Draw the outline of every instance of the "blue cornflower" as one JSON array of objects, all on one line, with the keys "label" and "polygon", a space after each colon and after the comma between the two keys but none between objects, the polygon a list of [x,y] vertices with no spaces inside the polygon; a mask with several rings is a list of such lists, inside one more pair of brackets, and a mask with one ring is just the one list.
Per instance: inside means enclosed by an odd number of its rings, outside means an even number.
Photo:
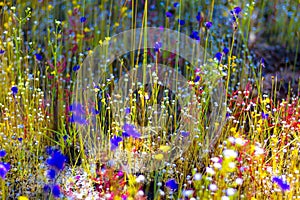
[{"label": "blue cornflower", "polygon": [[195,83],[199,81],[200,80],[200,76],[196,76],[194,80]]},{"label": "blue cornflower", "polygon": [[228,54],[229,53],[229,49],[226,47],[223,48],[223,53],[226,54]]},{"label": "blue cornflower", "polygon": [[280,178],[278,177],[274,177],[273,176],[272,181],[278,184],[279,186],[283,191],[290,190],[290,185],[288,183],[282,182],[284,181]]},{"label": "blue cornflower", "polygon": [[212,27],[212,22],[208,21],[209,22],[205,22],[205,26],[208,30],[209,29]]},{"label": "blue cornflower", "polygon": [[53,152],[50,158],[47,159],[47,164],[52,167],[54,167],[56,170],[60,171],[58,170],[63,170],[65,164],[66,158],[59,150],[53,150]]},{"label": "blue cornflower", "polygon": [[5,51],[2,49],[0,49],[0,54],[4,54]]},{"label": "blue cornflower", "polygon": [[185,24],[185,20],[178,19],[178,23],[181,25],[184,25]]},{"label": "blue cornflower", "polygon": [[178,183],[173,179],[171,179],[167,181],[165,185],[166,185],[166,187],[170,188],[172,190],[177,190],[178,188]]},{"label": "blue cornflower", "polygon": [[41,54],[36,53],[35,56],[35,57],[38,61],[42,61],[43,58]]},{"label": "blue cornflower", "polygon": [[269,115],[263,112],[262,113],[262,118],[264,119],[268,119],[268,117]]},{"label": "blue cornflower", "polygon": [[180,5],[178,4],[180,3],[176,2],[172,5],[176,8],[178,6]]},{"label": "blue cornflower", "polygon": [[113,136],[110,141],[111,143],[111,150],[115,150],[118,146],[119,142],[123,141],[122,140],[122,138],[118,136]]},{"label": "blue cornflower", "polygon": [[3,149],[4,150],[0,150],[0,157],[5,157],[6,153],[7,152]]},{"label": "blue cornflower", "polygon": [[57,198],[59,198],[61,194],[60,187],[58,185],[54,185],[52,188],[52,195]]},{"label": "blue cornflower", "polygon": [[140,138],[141,136],[141,135],[136,129],[134,125],[130,124],[127,124],[127,123],[123,125],[123,129],[124,131],[123,136],[125,137],[129,137],[131,136],[135,138]]},{"label": "blue cornflower", "polygon": [[84,16],[80,18],[80,22],[82,23],[86,22],[87,18],[86,20],[86,16],[85,18]]},{"label": "blue cornflower", "polygon": [[198,12],[196,18],[199,23],[201,19],[201,14],[202,13]]},{"label": "blue cornflower", "polygon": [[48,177],[53,180],[54,178],[55,180],[56,175],[56,171],[53,169],[49,169],[47,173]]},{"label": "blue cornflower", "polygon": [[216,52],[215,58],[220,62],[222,58],[222,53],[218,52],[217,54]]},{"label": "blue cornflower", "polygon": [[18,87],[17,86],[13,86],[12,88],[11,86],[11,90],[13,94],[17,94],[18,92]]},{"label": "blue cornflower", "polygon": [[7,173],[10,169],[10,164],[9,163],[1,162],[0,163],[0,177],[3,179],[5,179]]},{"label": "blue cornflower", "polygon": [[47,185],[44,185],[43,190],[45,193],[50,192],[51,189],[49,185],[45,184]]},{"label": "blue cornflower", "polygon": [[80,69],[80,65],[76,65],[71,69],[76,72],[77,71]]},{"label": "blue cornflower", "polygon": [[239,7],[235,7],[233,10],[233,11],[236,15],[240,15],[238,14],[243,10]]},{"label": "blue cornflower", "polygon": [[166,12],[166,17],[170,18],[171,17],[174,15],[170,12]]}]

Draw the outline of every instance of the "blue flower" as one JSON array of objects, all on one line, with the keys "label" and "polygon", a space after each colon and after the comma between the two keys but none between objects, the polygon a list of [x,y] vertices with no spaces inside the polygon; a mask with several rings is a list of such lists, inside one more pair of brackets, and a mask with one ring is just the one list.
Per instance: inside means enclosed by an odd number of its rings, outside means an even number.
[{"label": "blue flower", "polygon": [[5,51],[1,49],[0,50],[0,54],[4,54]]},{"label": "blue flower", "polygon": [[209,22],[205,22],[205,26],[208,30],[209,29],[212,27],[212,22],[208,21]]},{"label": "blue flower", "polygon": [[274,177],[273,176],[272,181],[278,184],[279,186],[283,191],[290,190],[290,185],[288,183],[282,182],[284,181],[280,178],[278,177]]},{"label": "blue flower", "polygon": [[178,183],[173,179],[171,179],[167,181],[165,185],[166,185],[166,187],[170,188],[172,190],[177,190],[178,188]]},{"label": "blue flower", "polygon": [[226,54],[228,54],[229,53],[229,49],[226,47],[223,48],[223,53]]},{"label": "blue flower", "polygon": [[222,53],[218,52],[217,54],[216,52],[215,58],[220,62],[222,58]]},{"label": "blue flower", "polygon": [[184,137],[188,137],[190,134],[190,133],[185,131],[181,131],[181,135]]},{"label": "blue flower", "polygon": [[128,137],[140,138],[141,136],[141,135],[136,129],[134,125],[130,124],[127,124],[127,123],[123,125],[123,129],[124,131],[123,136]]},{"label": "blue flower", "polygon": [[66,159],[66,157],[58,150],[53,150],[53,152],[50,158],[47,159],[47,164],[52,167],[53,167],[57,170],[60,171],[58,170],[63,170]]},{"label": "blue flower", "polygon": [[50,192],[50,188],[51,189],[49,185],[45,184],[47,185],[44,185],[43,190],[45,193]]},{"label": "blue flower", "polygon": [[71,104],[69,108],[70,108],[70,113],[71,111],[72,115],[70,118],[70,122],[75,123],[81,124],[82,125],[86,125],[88,123],[86,117],[85,109],[84,108],[81,104],[77,103],[72,103],[74,104]]},{"label": "blue flower", "polygon": [[0,150],[0,157],[5,157],[6,153],[7,152],[3,149],[4,150]]},{"label": "blue flower", "polygon": [[53,169],[49,169],[47,173],[48,177],[53,180],[54,178],[55,180],[56,175],[56,171]]},{"label": "blue flower", "polygon": [[181,25],[184,25],[185,24],[185,20],[178,19],[178,23]]},{"label": "blue flower", "polygon": [[170,18],[171,17],[174,15],[170,12],[166,12],[166,17]]},{"label": "blue flower", "polygon": [[60,187],[58,185],[54,185],[52,189],[52,194],[54,197],[59,198],[61,194]]},{"label": "blue flower", "polygon": [[11,90],[13,94],[17,94],[18,92],[18,87],[17,86],[13,86],[11,89]]},{"label": "blue flower", "polygon": [[199,81],[200,80],[200,76],[196,76],[194,80],[195,83]]},{"label": "blue flower", "polygon": [[235,7],[233,10],[233,11],[236,15],[240,15],[238,14],[243,10],[239,7]]},{"label": "blue flower", "polygon": [[110,141],[111,143],[111,150],[115,150],[118,146],[119,142],[123,141],[122,140],[122,138],[118,136],[113,136]]},{"label": "blue flower", "polygon": [[201,19],[201,14],[202,13],[198,12],[196,18],[199,23]]},{"label": "blue flower", "polygon": [[1,162],[0,163],[0,177],[3,179],[5,179],[7,173],[10,169],[10,164],[9,163]]},{"label": "blue flower", "polygon": [[263,111],[262,113],[262,118],[264,119],[268,119],[268,117],[269,115],[264,113]]},{"label": "blue flower", "polygon": [[178,6],[180,5],[178,4],[180,3],[176,2],[172,5],[176,8]]},{"label": "blue flower", "polygon": [[191,35],[190,36],[191,38],[196,40],[200,40],[199,33],[198,31],[193,31]]},{"label": "blue flower", "polygon": [[159,52],[161,47],[162,47],[162,42],[156,42],[154,46],[154,48],[155,52]]},{"label": "blue flower", "polygon": [[130,114],[131,111],[129,107],[128,107],[126,108],[125,109],[125,113],[126,115]]},{"label": "blue flower", "polygon": [[77,71],[80,69],[80,65],[76,65],[71,69],[76,72]]},{"label": "blue flower", "polygon": [[82,23],[86,22],[87,18],[86,20],[86,16],[85,18],[84,16],[80,18],[80,22]]},{"label": "blue flower", "polygon": [[41,54],[36,53],[35,56],[35,58],[39,61],[41,61],[43,58]]}]

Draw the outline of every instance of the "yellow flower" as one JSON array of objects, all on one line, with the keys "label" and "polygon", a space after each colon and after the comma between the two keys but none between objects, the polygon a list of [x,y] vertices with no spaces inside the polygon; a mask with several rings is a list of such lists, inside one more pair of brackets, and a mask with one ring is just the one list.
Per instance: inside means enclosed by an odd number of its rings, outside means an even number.
[{"label": "yellow flower", "polygon": [[156,156],[155,154],[155,159],[159,160],[163,160],[164,157],[163,154],[157,154]]},{"label": "yellow flower", "polygon": [[18,200],[30,200],[25,196],[20,196],[19,195]]}]

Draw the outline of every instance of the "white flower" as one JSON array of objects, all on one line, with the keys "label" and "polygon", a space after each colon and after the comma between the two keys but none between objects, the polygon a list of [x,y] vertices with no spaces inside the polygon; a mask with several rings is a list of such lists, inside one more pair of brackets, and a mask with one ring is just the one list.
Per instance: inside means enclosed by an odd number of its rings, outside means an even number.
[{"label": "white flower", "polygon": [[236,190],[233,188],[229,188],[226,190],[226,194],[229,196],[231,196],[235,194]]},{"label": "white flower", "polygon": [[211,184],[210,183],[209,188],[211,191],[216,191],[218,189],[216,184]]},{"label": "white flower", "polygon": [[227,149],[223,151],[223,156],[224,154],[225,158],[235,158],[239,155],[238,154],[236,151],[229,149]]},{"label": "white flower", "polygon": [[196,173],[194,176],[194,179],[197,181],[201,180],[202,176],[200,173]]}]

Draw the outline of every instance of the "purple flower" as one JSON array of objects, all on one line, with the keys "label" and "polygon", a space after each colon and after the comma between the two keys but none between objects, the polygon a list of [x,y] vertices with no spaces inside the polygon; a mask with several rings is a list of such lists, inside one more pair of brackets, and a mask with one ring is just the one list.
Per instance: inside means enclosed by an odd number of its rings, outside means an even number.
[{"label": "purple flower", "polygon": [[75,72],[78,71],[80,69],[80,65],[76,65],[71,69]]},{"label": "purple flower", "polygon": [[166,12],[166,17],[170,18],[171,17],[174,15],[170,12]]},{"label": "purple flower", "polygon": [[261,58],[261,64],[264,68],[265,66],[265,62],[264,58]]},{"label": "purple flower", "polygon": [[273,176],[272,181],[278,184],[279,186],[283,191],[290,190],[290,185],[288,183],[282,182],[284,181],[280,178],[278,177],[274,177]]},{"label": "purple flower", "polygon": [[172,5],[176,8],[178,6],[180,5],[178,4],[180,3],[176,2]]},{"label": "purple flower", "polygon": [[226,118],[229,118],[231,116],[230,113],[227,112],[226,114]]},{"label": "purple flower", "polygon": [[239,7],[235,7],[233,10],[233,11],[236,15],[240,15],[238,14],[243,10]]},{"label": "purple flower", "polygon": [[36,53],[35,56],[35,58],[39,61],[41,61],[43,58],[41,54]]},{"label": "purple flower", "polygon": [[0,49],[0,54],[4,54],[5,51],[2,49]]},{"label": "purple flower", "polygon": [[136,129],[134,125],[130,124],[127,124],[127,123],[123,125],[123,129],[124,131],[123,136],[128,137],[132,136],[132,137],[136,138],[140,138],[141,136],[141,135]]},{"label": "purple flower", "polygon": [[125,114],[127,114],[125,115],[130,114],[130,112],[131,112],[129,107],[128,107],[126,108],[125,109]]},{"label": "purple flower", "polygon": [[18,87],[17,86],[13,86],[11,89],[11,90],[13,94],[17,94],[18,92]]},{"label": "purple flower", "polygon": [[86,125],[88,123],[86,117],[85,109],[84,108],[81,104],[78,103],[74,103],[70,105],[70,111],[72,114],[72,116],[70,118],[70,122],[75,123],[81,124],[82,125]]},{"label": "purple flower", "polygon": [[196,40],[200,40],[199,33],[200,32],[195,31],[194,30],[190,36],[191,38]]},{"label": "purple flower", "polygon": [[10,164],[9,163],[1,162],[0,163],[0,177],[3,179],[5,179],[7,173],[10,169]]},{"label": "purple flower", "polygon": [[115,150],[118,146],[119,142],[123,141],[122,140],[122,138],[118,136],[113,136],[110,141],[111,143],[111,150]]},{"label": "purple flower", "polygon": [[216,52],[215,58],[220,62],[222,58],[222,53],[218,52],[217,54]]},{"label": "purple flower", "polygon": [[229,49],[226,47],[223,48],[223,53],[226,54],[228,54],[229,53]]},{"label": "purple flower", "polygon": [[54,197],[59,198],[61,194],[60,187],[58,185],[54,185],[52,189],[52,194]]},{"label": "purple flower", "polygon": [[65,164],[66,158],[59,150],[53,150],[53,152],[50,158],[47,159],[47,164],[52,167],[53,167],[57,170],[59,170],[57,171],[63,170]]},{"label": "purple flower", "polygon": [[199,23],[201,19],[201,14],[202,13],[198,12],[196,18]]},{"label": "purple flower", "polygon": [[49,169],[47,173],[48,177],[53,180],[54,178],[55,180],[56,175],[56,171],[53,169]]},{"label": "purple flower", "polygon": [[208,21],[209,22],[205,22],[205,26],[208,30],[209,29],[212,27],[212,22]]},{"label": "purple flower", "polygon": [[178,183],[173,179],[171,179],[167,181],[165,185],[166,185],[166,187],[170,188],[172,190],[177,190],[178,188]]},{"label": "purple flower", "polygon": [[162,42],[156,42],[154,46],[154,48],[155,52],[159,52],[161,47],[162,47]]},{"label": "purple flower", "polygon": [[178,23],[181,25],[184,25],[185,24],[185,20],[178,19]]},{"label": "purple flower", "polygon": [[6,153],[7,152],[3,149],[4,150],[0,150],[0,157],[5,157]]},{"label": "purple flower", "polygon": [[86,20],[86,16],[85,18],[84,16],[80,18],[80,22],[82,23],[86,22],[87,18]]}]

